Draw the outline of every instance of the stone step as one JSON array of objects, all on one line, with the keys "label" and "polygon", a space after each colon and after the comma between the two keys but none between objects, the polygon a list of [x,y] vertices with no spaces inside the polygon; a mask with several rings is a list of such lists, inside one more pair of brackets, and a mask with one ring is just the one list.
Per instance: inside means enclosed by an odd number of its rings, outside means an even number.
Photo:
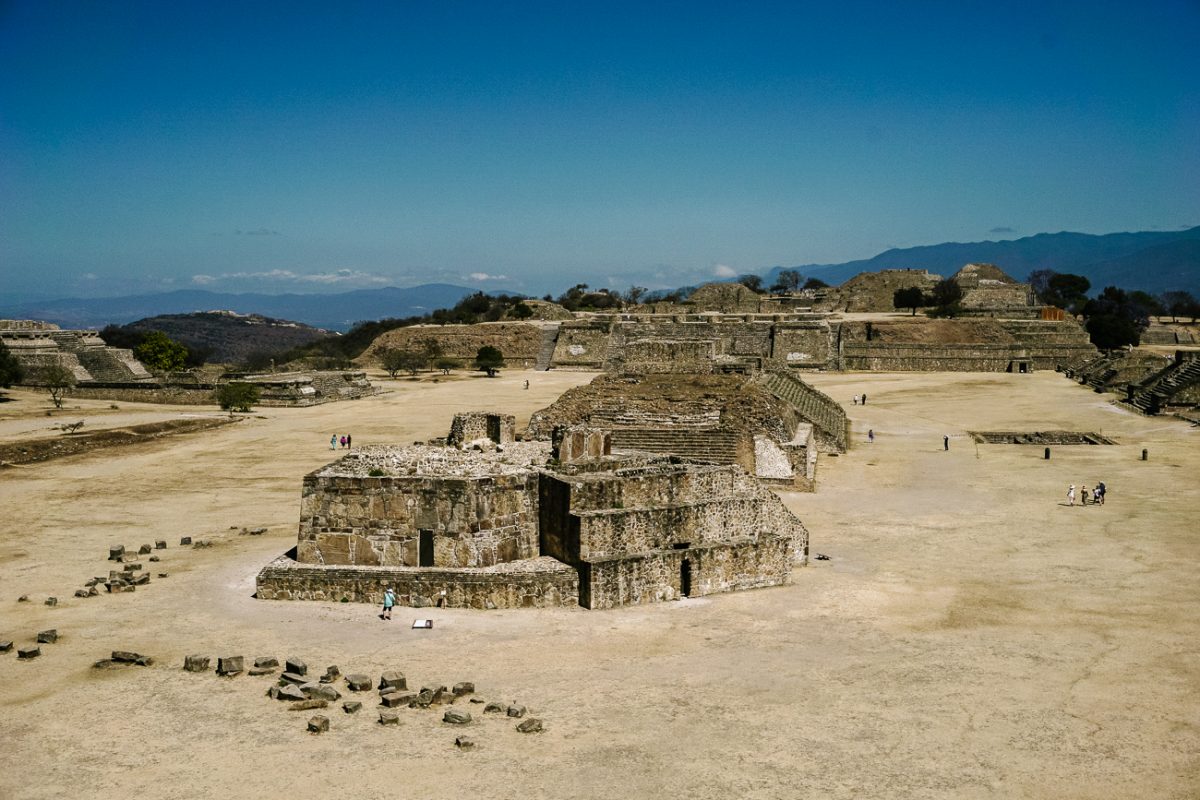
[{"label": "stone step", "polygon": [[540,345],[534,368],[538,371],[546,371],[550,368],[552,359],[556,346],[560,328],[560,323],[549,323],[542,328]]}]

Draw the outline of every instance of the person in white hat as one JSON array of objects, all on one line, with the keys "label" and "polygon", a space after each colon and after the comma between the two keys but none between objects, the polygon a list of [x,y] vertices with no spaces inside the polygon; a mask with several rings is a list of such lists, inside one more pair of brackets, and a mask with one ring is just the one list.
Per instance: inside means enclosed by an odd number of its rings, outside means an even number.
[{"label": "person in white hat", "polygon": [[1076,492],[1076,488],[1074,484],[1070,484],[1067,494],[1068,502],[1070,506],[1073,506],[1075,502]]}]

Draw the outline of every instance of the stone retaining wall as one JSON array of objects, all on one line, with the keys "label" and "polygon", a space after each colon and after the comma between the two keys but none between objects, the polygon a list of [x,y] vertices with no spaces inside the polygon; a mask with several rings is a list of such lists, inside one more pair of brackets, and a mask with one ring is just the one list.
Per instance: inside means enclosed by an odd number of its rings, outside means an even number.
[{"label": "stone retaining wall", "polygon": [[348,566],[303,564],[283,555],[261,570],[257,579],[257,598],[269,600],[312,600],[382,604],[384,589],[393,588],[399,605],[421,608],[442,605],[446,607],[488,609],[531,607],[548,608],[552,607],[573,608],[579,605],[578,573],[574,568],[549,558],[540,558],[521,564],[519,569],[417,569],[389,566]]}]

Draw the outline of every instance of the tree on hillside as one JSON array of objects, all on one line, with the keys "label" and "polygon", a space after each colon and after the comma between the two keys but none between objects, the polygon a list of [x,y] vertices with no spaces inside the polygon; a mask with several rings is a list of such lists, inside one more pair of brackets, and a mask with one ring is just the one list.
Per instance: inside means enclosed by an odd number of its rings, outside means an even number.
[{"label": "tree on hillside", "polygon": [[910,308],[914,316],[918,308],[925,306],[926,300],[924,293],[919,287],[907,287],[895,291],[893,297],[893,304],[896,309]]},{"label": "tree on hillside", "polygon": [[475,358],[475,363],[477,368],[486,372],[488,377],[494,377],[499,368],[504,367],[504,357],[500,350],[492,346],[487,345],[480,347]]},{"label": "tree on hillside", "polygon": [[1197,315],[1195,309],[1198,301],[1187,291],[1168,291],[1161,294],[1161,303],[1167,313],[1171,315],[1172,321],[1176,323],[1178,317],[1191,315],[1194,322]]},{"label": "tree on hillside", "polygon": [[1042,303],[1059,307],[1074,313],[1079,313],[1087,300],[1087,293],[1090,288],[1090,282],[1086,277],[1068,273],[1058,273],[1052,270],[1044,269],[1030,273],[1028,280],[1038,298]]},{"label": "tree on hillside", "polygon": [[215,391],[215,398],[222,409],[229,411],[250,412],[254,404],[258,403],[260,396],[260,388],[253,384],[242,382],[230,382],[221,385]]},{"label": "tree on hillside", "polygon": [[760,294],[765,292],[762,279],[760,276],[752,274],[746,274],[737,278],[737,282],[754,292]]},{"label": "tree on hillside", "polygon": [[77,381],[73,372],[60,364],[55,363],[39,369],[35,377],[36,382],[49,392],[51,400],[56,408],[62,408],[63,402],[65,398],[75,386]]},{"label": "tree on hillside", "polygon": [[780,271],[775,282],[770,286],[770,291],[774,294],[788,294],[795,293],[800,287],[803,280],[803,277],[799,271],[789,269]]},{"label": "tree on hillside", "polygon": [[158,330],[149,333],[134,350],[134,356],[152,371],[162,373],[179,371],[185,368],[188,355],[187,348]]},{"label": "tree on hillside", "polygon": [[934,307],[928,314],[937,317],[954,317],[960,312],[959,302],[963,295],[963,290],[953,279],[943,279],[935,285],[928,296],[924,298],[925,305]]},{"label": "tree on hillside", "polygon": [[441,370],[443,375],[449,375],[451,370],[460,367],[460,362],[456,359],[443,356],[436,361],[435,365],[437,369]]},{"label": "tree on hillside", "polygon": [[637,286],[630,286],[624,296],[625,302],[630,305],[638,305],[649,290],[645,287]]},{"label": "tree on hillside", "polygon": [[1141,332],[1145,330],[1149,321],[1147,312],[1123,290],[1111,286],[1105,288],[1099,296],[1083,305],[1082,313],[1086,319],[1085,326],[1094,345],[1104,351],[1132,345],[1136,346],[1140,341]]},{"label": "tree on hillside", "polygon": [[25,374],[21,364],[8,348],[4,342],[0,341],[0,387],[8,388],[15,384],[19,384],[24,378]]},{"label": "tree on hillside", "polygon": [[533,308],[523,301],[520,301],[511,307],[510,313],[513,318],[520,320],[525,320],[534,316],[534,312]]},{"label": "tree on hillside", "polygon": [[807,290],[814,290],[828,287],[827,283],[818,278],[810,277],[805,282],[802,289]]}]

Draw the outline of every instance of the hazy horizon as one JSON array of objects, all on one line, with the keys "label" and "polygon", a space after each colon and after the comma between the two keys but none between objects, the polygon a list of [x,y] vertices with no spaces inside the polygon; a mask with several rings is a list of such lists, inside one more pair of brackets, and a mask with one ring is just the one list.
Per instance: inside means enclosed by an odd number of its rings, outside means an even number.
[{"label": "hazy horizon", "polygon": [[1200,222],[1200,118],[1192,44],[1200,30],[1200,6],[1168,1],[1147,9],[1062,2],[1016,12],[938,4],[748,4],[726,12],[692,4],[368,4],[112,4],[8,2],[0,6],[0,257],[8,299],[139,294],[191,287],[225,292],[304,293],[439,282],[540,295],[573,285],[673,287],[767,268],[863,260],[894,247],[1021,238],[1039,233],[1177,230]]}]

